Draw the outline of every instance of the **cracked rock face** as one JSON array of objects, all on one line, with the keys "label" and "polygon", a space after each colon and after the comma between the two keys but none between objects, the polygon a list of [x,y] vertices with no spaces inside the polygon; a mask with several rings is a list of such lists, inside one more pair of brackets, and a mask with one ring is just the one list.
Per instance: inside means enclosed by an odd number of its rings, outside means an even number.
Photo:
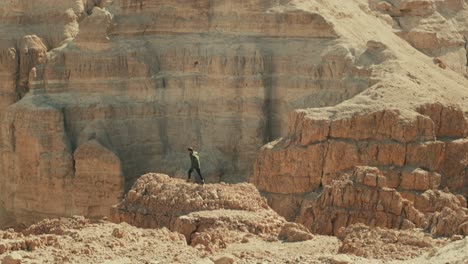
[{"label": "cracked rock face", "polygon": [[440,175],[421,174],[420,170],[412,171],[412,177],[417,179],[418,185],[425,186],[424,190],[411,189],[411,191],[388,188],[387,179],[377,168],[367,167],[357,167],[352,173],[343,175],[340,179],[333,181],[330,185],[326,185],[323,190],[315,197],[307,199],[303,202],[301,211],[296,221],[303,224],[315,233],[330,235],[339,235],[341,229],[357,223],[391,229],[405,229],[420,228],[436,236],[468,235],[466,228],[468,224],[466,200],[462,195],[456,195],[437,190],[439,186],[437,180],[432,177],[439,178]]},{"label": "cracked rock face", "polygon": [[[466,158],[463,154],[468,152],[467,138],[468,120],[461,109],[453,106],[446,107],[439,104],[423,105],[416,114],[409,120],[403,117],[398,110],[387,110],[334,120],[310,117],[304,112],[298,111],[291,116],[290,135],[263,147],[255,164],[251,180],[262,192],[284,194],[302,194],[316,190],[322,186],[328,185],[342,173],[360,165],[377,166],[388,174],[388,187],[410,190],[429,190],[434,183],[420,183],[421,178],[431,178],[431,181],[441,181],[441,187],[461,193],[466,193]],[[409,171],[419,167],[426,172],[412,180]],[[443,176],[431,176],[436,172]]]}]

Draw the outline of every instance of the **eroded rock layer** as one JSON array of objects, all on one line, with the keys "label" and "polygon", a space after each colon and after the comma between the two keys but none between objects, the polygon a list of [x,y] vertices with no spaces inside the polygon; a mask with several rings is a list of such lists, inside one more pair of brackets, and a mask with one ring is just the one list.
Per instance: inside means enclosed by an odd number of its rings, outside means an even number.
[{"label": "eroded rock layer", "polygon": [[431,175],[440,174],[441,187],[466,195],[466,149],[468,98],[463,38],[466,33],[465,15],[467,8],[465,1],[350,1],[254,0],[226,1],[95,0],[45,1],[12,0],[0,3],[0,210],[20,222],[29,222],[48,216],[82,214],[93,217],[109,214],[108,207],[117,202],[140,175],[154,170],[184,178],[188,164],[185,148],[191,145],[200,151],[204,173],[209,181],[239,182],[247,179],[259,148],[267,142],[284,137],[262,150],[256,163],[252,180],[269,199],[273,207],[289,219],[295,219],[306,194],[326,185],[356,165],[377,166],[386,174],[389,187],[399,189],[417,167]]},{"label": "eroded rock layer", "polygon": [[[363,4],[357,9],[351,1],[340,5],[328,4],[321,14],[333,23],[337,32],[345,38],[359,42],[366,41],[366,58],[360,61],[369,65],[372,72],[371,86],[361,93],[348,100],[331,107],[313,108],[293,111],[289,119],[289,131],[286,136],[264,146],[256,159],[251,180],[267,198],[271,207],[289,220],[309,221],[313,230],[330,234],[336,232],[331,226],[312,227],[316,215],[308,219],[300,214],[308,201],[326,196],[325,191],[334,186],[343,173],[353,170],[357,166],[375,166],[385,175],[387,187],[401,194],[403,200],[414,201],[423,191],[434,190],[437,197],[441,188],[457,195],[467,197],[468,163],[466,158],[468,154],[467,82],[464,76],[465,56],[457,56],[466,51],[459,45],[452,46],[442,41],[436,41],[441,48],[434,53],[420,54],[414,47],[424,51],[405,37],[405,32],[411,31],[411,27],[404,28],[403,20],[409,17],[414,25],[422,25],[429,31],[439,31],[436,36],[453,33],[457,36],[467,28],[464,23],[455,24],[449,19],[463,15],[466,9],[466,3],[459,1],[370,1],[369,6]],[[343,211],[346,219],[338,225],[346,226],[355,221],[373,225],[386,225],[386,220],[379,219],[376,223],[370,223],[365,215],[353,216],[354,208],[349,204],[340,208],[336,213]],[[424,21],[431,14],[436,15],[440,13],[448,16],[429,29]],[[446,9],[453,2],[460,2],[449,16]],[[367,33],[348,30],[357,26],[366,29]],[[463,216],[465,207],[462,203],[455,211]],[[450,23],[453,27],[451,32],[440,29]],[[420,13],[426,6],[434,9],[428,13]],[[386,227],[401,228],[401,223]],[[315,225],[326,225],[327,221],[323,220]],[[367,13],[375,16],[375,20],[369,17],[365,18]],[[393,18],[382,14],[384,11],[391,14]],[[346,9],[358,12],[351,15]],[[394,21],[402,21],[401,25],[393,24]],[[390,29],[394,34],[382,33]],[[375,217],[376,211],[370,214]]]},{"label": "eroded rock layer", "polygon": [[[262,191],[286,194],[304,193],[328,184],[343,172],[363,164],[380,167],[389,173],[388,183],[391,188],[409,188],[401,185],[410,180],[406,176],[412,169],[419,168],[444,175],[441,187],[464,193],[467,191],[467,171],[466,154],[468,150],[468,120],[460,108],[452,106],[446,107],[439,104],[433,105],[425,105],[419,108],[420,113],[416,113],[411,119],[404,118],[397,109],[391,109],[334,120],[325,118],[319,119],[308,117],[306,112],[298,111],[291,116],[290,133],[288,137],[264,146],[256,163],[252,180]],[[415,186],[417,190],[428,187]]]},{"label": "eroded rock layer", "polygon": [[[204,172],[209,181],[239,182],[246,179],[257,151],[265,143],[287,132],[287,115],[294,109],[313,106],[331,106],[350,98],[369,87],[371,72],[367,64],[359,63],[368,56],[360,52],[361,47],[342,41],[333,24],[316,10],[291,2],[254,0],[230,1],[126,1],[122,0],[102,1],[81,0],[73,1],[36,1],[14,0],[0,3],[0,65],[1,155],[0,200],[7,211],[21,221],[55,215],[83,214],[89,216],[106,214],[104,209],[119,199],[123,190],[128,190],[139,176],[147,172],[158,171],[180,176],[185,175],[187,166],[186,147],[193,146],[200,151]],[[101,159],[110,171],[105,179],[89,170]],[[107,194],[102,198],[89,189],[83,188],[84,184],[92,184]],[[87,160],[82,153],[90,153],[94,160]]]},{"label": "eroded rock layer", "polygon": [[218,248],[225,248],[229,243],[240,242],[247,236],[257,236],[267,240],[280,238],[289,241],[303,241],[313,238],[306,228],[296,223],[289,223],[268,207],[266,201],[259,193],[253,185],[247,183],[234,185],[221,184],[197,185],[189,183],[160,174],[149,174],[143,176],[138,180],[122,202],[113,208],[111,219],[116,222],[124,222],[143,228],[158,228],[165,227],[182,234],[186,237],[188,244],[211,251]]},{"label": "eroded rock layer", "polygon": [[343,175],[341,179],[333,181],[330,185],[326,185],[321,193],[314,197],[307,198],[302,205],[301,211],[296,221],[302,223],[316,233],[335,235],[340,234],[340,229],[357,223],[361,223],[371,226],[393,229],[403,229],[420,228],[437,236],[468,235],[468,210],[466,206],[466,199],[462,196],[437,190],[439,183],[440,175],[432,175],[418,169],[412,172],[413,182],[408,182],[406,188],[411,190],[400,191],[388,187],[386,178],[378,169],[369,167],[357,167],[352,173]]}]

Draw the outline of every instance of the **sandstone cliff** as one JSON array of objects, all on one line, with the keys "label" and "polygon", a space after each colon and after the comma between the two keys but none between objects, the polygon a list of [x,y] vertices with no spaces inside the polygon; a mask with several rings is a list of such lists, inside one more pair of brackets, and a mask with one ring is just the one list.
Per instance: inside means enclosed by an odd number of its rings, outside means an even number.
[{"label": "sandstone cliff", "polygon": [[[294,2],[256,0],[228,1],[166,1],[152,0],[134,1],[114,0],[38,1],[15,0],[0,3],[0,64],[1,154],[0,199],[7,210],[26,220],[34,216],[82,214],[90,216],[107,214],[105,208],[120,198],[124,187],[128,190],[138,176],[148,172],[157,171],[183,176],[187,166],[186,147],[190,145],[200,149],[205,175],[212,181],[240,182],[247,179],[257,150],[264,144],[286,133],[289,112],[298,108],[332,106],[352,97],[369,87],[371,72],[368,66],[357,63],[361,47],[344,41],[333,24],[316,9],[304,7]],[[90,168],[101,156],[109,171],[104,179],[90,174]],[[85,182],[101,187],[107,198],[83,188]],[[91,164],[80,153],[95,148]]]},{"label": "sandstone cliff", "polygon": [[322,191],[316,196],[306,198],[302,205],[297,221],[303,224],[315,233],[331,235],[340,235],[340,229],[358,223],[390,229],[405,229],[420,228],[425,231],[436,236],[451,236],[460,234],[464,236],[468,234],[468,212],[466,199],[462,196],[436,190],[439,186],[440,175],[430,174],[418,169],[406,175],[405,179],[413,179],[403,182],[400,191],[388,187],[386,178],[377,168],[363,167],[358,167],[352,173],[343,175],[340,179],[324,187]]},{"label": "sandstone cliff", "polygon": [[[327,196],[328,188],[334,188],[342,174],[362,165],[377,167],[385,174],[386,186],[400,192],[405,201],[412,203],[422,193],[429,190],[446,189],[456,194],[467,196],[468,163],[466,158],[468,154],[467,82],[463,75],[466,71],[466,49],[459,43],[461,32],[466,32],[466,24],[460,22],[466,9],[464,1],[371,1],[369,6],[362,4],[359,8],[351,1],[338,4],[322,4],[321,14],[333,23],[339,35],[349,41],[366,42],[365,58],[358,60],[370,66],[372,74],[370,87],[358,95],[333,107],[313,108],[293,111],[289,119],[289,131],[286,136],[264,146],[257,157],[251,180],[269,200],[270,206],[289,220],[313,222],[314,217],[301,215],[308,206],[308,201]],[[349,210],[355,207],[344,207],[328,216],[331,222],[343,227],[358,222],[373,225],[386,225],[387,220],[379,219],[373,223],[359,212],[354,218]],[[421,38],[434,31],[434,40],[426,41],[420,40],[413,42],[412,33],[424,28]],[[334,233],[331,226],[314,227],[309,225],[315,232]],[[341,209],[346,210],[346,219],[339,219]],[[313,224],[328,224],[325,218]],[[442,30],[446,25],[451,25],[451,31]],[[358,27],[367,29],[362,31],[349,30]],[[431,52],[418,44],[427,44]],[[449,38],[452,44],[444,42],[442,38]],[[401,228],[401,223],[387,226]],[[340,199],[337,193],[329,199]],[[440,21],[435,21],[433,16],[439,16]],[[437,57],[435,61],[426,55]],[[427,54],[419,53],[415,47]],[[462,212],[463,206],[455,211]],[[453,37],[441,36],[446,33]],[[349,9],[356,12],[351,15]],[[374,218],[378,212],[374,211]]]},{"label": "sandstone cliff", "polygon": [[0,2],[0,205],[8,215],[29,222],[48,216],[80,214],[91,216],[107,215],[110,206],[118,201],[140,175],[154,170],[183,177],[188,161],[184,150],[189,144],[200,150],[203,169],[210,181],[240,182],[247,179],[258,151],[264,143],[284,137],[262,149],[255,165],[252,180],[269,199],[273,207],[289,219],[296,218],[305,195],[331,182],[344,172],[357,165],[376,166],[383,170],[391,187],[398,189],[405,175],[417,168],[441,175],[441,187],[466,195],[466,139],[468,102],[466,73],[466,3],[462,1],[354,1],[246,0],[235,1],[85,0],[14,0]]}]

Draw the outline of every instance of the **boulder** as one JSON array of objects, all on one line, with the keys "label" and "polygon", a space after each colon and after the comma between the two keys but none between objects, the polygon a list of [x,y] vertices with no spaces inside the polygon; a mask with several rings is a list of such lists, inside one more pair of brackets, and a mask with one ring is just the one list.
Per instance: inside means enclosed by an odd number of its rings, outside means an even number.
[{"label": "boulder", "polygon": [[16,252],[12,252],[12,253],[5,256],[2,260],[2,264],[18,264],[22,263],[22,261],[23,257],[18,253]]}]

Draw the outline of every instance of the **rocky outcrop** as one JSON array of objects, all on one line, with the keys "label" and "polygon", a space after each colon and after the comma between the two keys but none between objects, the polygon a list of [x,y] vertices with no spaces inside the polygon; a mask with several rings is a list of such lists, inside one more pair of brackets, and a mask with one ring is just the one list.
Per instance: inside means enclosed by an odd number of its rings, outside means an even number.
[{"label": "rocky outcrop", "polygon": [[[399,55],[407,46],[387,35],[391,40],[375,34],[375,38],[366,42],[366,59],[361,60],[362,64],[372,65],[372,86],[351,99],[331,107],[302,109],[294,111],[289,118],[289,131],[286,136],[264,146],[257,157],[251,180],[267,198],[271,207],[289,220],[303,223],[315,232],[335,235],[339,228],[354,223],[362,223],[390,228],[405,228],[416,225],[439,235],[462,233],[466,207],[464,201],[458,202],[457,196],[439,191],[444,188],[460,197],[467,196],[466,184],[468,167],[466,162],[468,127],[466,97],[466,89],[453,83],[450,88],[437,77],[447,74],[464,83],[458,74],[441,68],[442,60],[433,66],[433,60],[423,56],[417,58],[425,65],[416,66],[417,61],[408,61]],[[376,166],[385,176],[384,184],[375,179],[375,184],[380,183],[392,190],[374,190],[384,187],[375,185],[369,190],[361,190],[363,182],[354,182],[352,187],[345,187],[351,182],[338,180],[343,174],[352,170],[357,166]],[[385,213],[376,210],[381,193],[385,195],[389,191],[389,195],[404,204],[410,204],[423,215],[425,220],[407,219],[409,215],[389,213],[394,209],[385,209]],[[420,203],[424,201],[453,204],[447,212],[440,208],[427,210],[427,206]],[[400,16],[408,15],[405,8],[412,11],[412,6],[432,1],[392,1],[392,5],[407,3]],[[437,226],[437,216],[452,222],[452,228]],[[382,0],[375,4],[371,2],[370,7],[375,9],[392,6]],[[313,211],[324,197],[329,199],[319,210]],[[360,197],[361,192],[376,195],[369,197]],[[367,205],[373,208],[367,214],[363,208]],[[413,16],[425,17],[425,13],[414,13]],[[373,207],[368,203],[371,198],[377,203]],[[341,205],[333,210],[335,201]],[[376,14],[364,8],[364,12]],[[304,214],[306,206],[310,212]],[[326,194],[333,189],[336,193]],[[378,16],[386,21],[385,16]],[[364,27],[374,28],[368,24]]]},{"label": "rocky outcrop", "polygon": [[408,260],[420,255],[424,252],[431,249],[434,250],[438,247],[445,245],[447,241],[440,239],[435,239],[426,233],[419,231],[411,230],[406,230],[400,231],[381,228],[371,228],[361,224],[357,224],[342,230],[339,237],[343,243],[339,249],[339,253],[344,254],[351,254],[368,258],[384,260]]},{"label": "rocky outcrop", "polygon": [[330,185],[326,185],[320,194],[303,202],[301,211],[296,221],[303,224],[315,233],[334,235],[339,234],[341,228],[358,223],[392,229],[400,229],[421,228],[437,236],[467,235],[468,213],[466,206],[466,199],[460,195],[455,195],[437,190],[440,175],[429,174],[418,169],[412,172],[411,176],[405,175],[406,179],[412,177],[415,181],[405,183],[403,189],[412,191],[398,191],[387,186],[387,179],[377,168],[363,167],[358,167],[350,174],[345,174],[341,179],[333,181]]},{"label": "rocky outcrop", "polygon": [[28,223],[36,221],[48,216],[65,214],[72,215],[78,214],[93,217],[109,215],[110,207],[118,202],[123,192],[123,177],[120,160],[114,153],[95,140],[82,141],[72,154],[72,144],[67,137],[63,112],[55,106],[44,102],[41,108],[32,108],[24,107],[28,97],[7,112],[4,123],[8,123],[7,129],[2,131],[2,158],[5,162],[1,168],[3,175],[11,175],[12,177],[0,177],[0,190],[5,209],[21,222]]},{"label": "rocky outcrop", "polygon": [[190,245],[210,251],[225,247],[231,243],[242,241],[245,236],[256,236],[266,240],[279,238],[289,241],[302,241],[311,239],[312,235],[301,225],[287,222],[268,207],[265,199],[261,197],[253,185],[247,184],[228,185],[222,184],[195,185],[160,174],[149,174],[143,176],[138,180],[122,202],[114,207],[112,214],[112,220],[116,222],[125,222],[142,228],[158,228],[165,227],[184,235]]},{"label": "rocky outcrop", "polygon": [[32,70],[38,65],[46,63],[46,56],[47,48],[40,38],[35,35],[27,35],[22,38],[18,44],[19,52],[19,64],[17,86],[17,91],[22,98],[29,90],[29,86],[30,74],[34,75],[36,70]]},{"label": "rocky outcrop", "polygon": [[[263,147],[255,164],[251,180],[261,191],[266,193],[273,209],[282,212],[284,206],[294,206],[295,210],[289,210],[289,215],[284,215],[290,220],[294,220],[303,199],[310,193],[330,184],[339,177],[342,173],[361,165],[375,166],[382,170],[386,176],[386,186],[400,191],[409,197],[413,191],[424,191],[440,187],[447,188],[456,193],[467,195],[466,182],[468,178],[466,160],[464,153],[468,153],[467,128],[468,120],[461,109],[455,106],[445,106],[441,104],[426,104],[421,106],[408,118],[406,113],[390,109],[338,119],[316,114],[312,111],[297,111],[291,115],[290,131],[288,136]],[[278,202],[275,197],[294,195],[299,198],[286,204]]]}]

